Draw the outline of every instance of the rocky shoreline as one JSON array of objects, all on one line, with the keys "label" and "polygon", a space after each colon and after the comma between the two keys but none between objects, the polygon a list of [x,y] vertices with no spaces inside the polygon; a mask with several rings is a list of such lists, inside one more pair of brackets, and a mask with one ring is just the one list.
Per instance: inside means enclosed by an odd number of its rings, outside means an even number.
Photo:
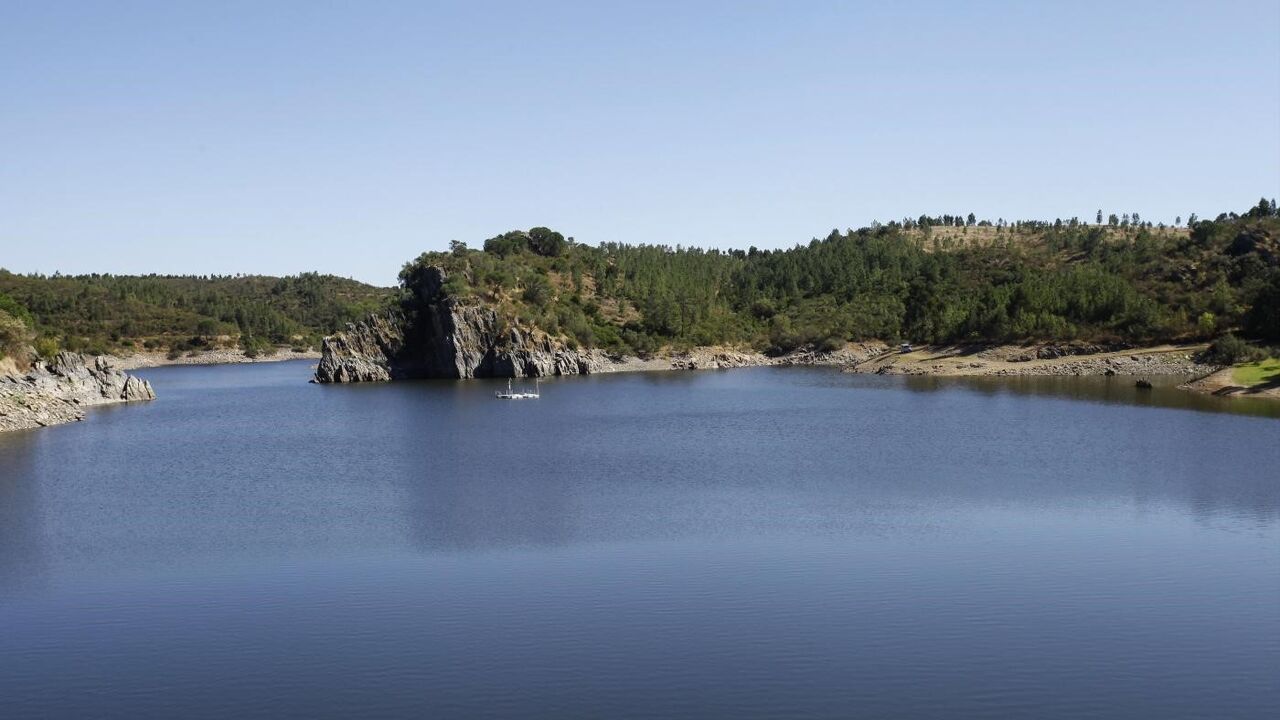
[{"label": "rocky shoreline", "polygon": [[845,348],[830,352],[799,350],[775,358],[756,352],[719,348],[699,348],[649,360],[622,357],[601,371],[706,369],[773,366],[836,366],[849,373],[890,375],[974,377],[979,376],[1091,376],[1110,375],[1140,377],[1153,376],[1201,376],[1220,370],[1220,366],[1200,363],[1193,358],[1201,346],[1163,346],[1082,352],[1063,351],[1063,346],[1048,345],[1016,346],[1000,345],[917,349],[905,354],[882,342],[850,343]]},{"label": "rocky shoreline", "polygon": [[1204,349],[1204,344],[1166,345],[1144,348],[1109,347],[1081,343],[1067,344],[1049,344],[1026,346],[975,345],[918,348],[907,352],[893,351],[847,367],[847,372],[899,375],[978,376],[1079,376],[1102,375],[1145,376],[1200,376],[1219,370],[1220,366],[1201,363],[1195,359]]},{"label": "rocky shoreline", "polygon": [[612,354],[598,349],[569,348],[560,340],[528,328],[498,329],[498,319],[491,309],[443,299],[433,304],[417,326],[398,312],[375,315],[325,339],[314,381],[322,383],[378,382],[414,378],[535,377],[621,372],[707,369],[773,366],[838,366],[847,372],[892,375],[997,376],[1050,375],[1205,375],[1219,368],[1196,361],[1201,345],[1160,346],[1151,348],[1120,348],[1081,344],[1045,344],[1029,346],[982,345],[922,348],[904,352],[881,342],[853,343],[834,351],[798,350],[778,357],[736,348],[702,347],[686,351],[669,351],[645,358]]},{"label": "rocky shoreline", "polygon": [[184,354],[173,359],[163,352],[140,352],[122,356],[111,356],[107,359],[113,367],[121,370],[182,365],[201,365],[244,364],[309,359],[317,360],[322,356],[319,351],[310,350],[303,352],[296,352],[288,348],[278,348],[274,354],[252,357],[246,356],[241,349],[219,349],[202,351],[196,354]]},{"label": "rocky shoreline", "polygon": [[[527,377],[624,372],[670,371],[777,366],[837,366],[845,372],[890,375],[977,376],[1185,376],[1189,380],[1179,388],[1214,395],[1280,397],[1280,392],[1248,393],[1230,385],[1230,370],[1195,361],[1203,346],[1187,345],[1140,348],[1113,348],[1076,344],[926,347],[904,351],[879,342],[851,343],[835,351],[796,350],[780,357],[729,347],[700,347],[685,351],[670,351],[646,358],[610,354],[601,350],[568,348],[549,337],[527,330],[510,330],[498,347],[484,344],[487,318],[482,307],[448,308],[455,332],[442,336],[444,347],[436,347],[417,357],[453,359],[451,364],[432,367],[403,367],[407,340],[402,317],[394,315],[375,316],[325,340],[316,374],[316,382],[359,382],[392,380],[407,377]],[[316,353],[285,353],[250,359],[239,353],[214,351],[173,361],[158,354],[136,355],[129,358],[89,357],[63,351],[50,362],[36,362],[23,372],[0,372],[0,432],[75,422],[85,417],[85,409],[96,405],[149,400],[156,396],[149,382],[123,372],[123,367],[149,367],[161,364],[202,364],[260,362],[317,357]]]},{"label": "rocky shoreline", "polygon": [[604,368],[603,372],[721,369],[748,367],[776,367],[809,366],[846,367],[859,363],[887,352],[888,346],[881,343],[853,343],[834,351],[821,351],[802,349],[778,356],[771,356],[753,351],[720,347],[698,347],[688,351],[672,352],[647,360],[625,356],[615,359],[613,364]]},{"label": "rocky shoreline", "polygon": [[0,432],[36,428],[79,421],[85,417],[85,408],[97,405],[152,400],[156,396],[150,383],[115,368],[111,359],[101,356],[93,357],[62,351],[49,362],[37,361],[25,373],[12,372],[0,375]]}]

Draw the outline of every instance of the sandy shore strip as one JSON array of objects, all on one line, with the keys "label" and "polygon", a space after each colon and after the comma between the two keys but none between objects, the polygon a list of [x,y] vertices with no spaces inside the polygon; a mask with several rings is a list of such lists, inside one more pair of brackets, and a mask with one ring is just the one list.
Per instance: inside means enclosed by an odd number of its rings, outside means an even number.
[{"label": "sandy shore strip", "polygon": [[756,351],[723,346],[698,347],[685,351],[675,351],[669,350],[648,358],[629,356],[612,358],[597,371],[605,373],[688,370],[778,366],[827,366],[844,367],[887,352],[889,347],[882,343],[870,342],[866,343],[849,343],[844,348],[832,351],[799,350],[779,356],[768,356]]},{"label": "sandy shore strip", "polygon": [[277,349],[276,353],[249,358],[240,349],[222,349],[203,351],[193,355],[184,354],[176,358],[169,358],[165,352],[140,352],[125,356],[109,356],[110,363],[114,368],[126,370],[176,365],[205,365],[274,362],[305,359],[318,360],[321,356],[320,351],[310,350],[298,353],[286,347]]}]

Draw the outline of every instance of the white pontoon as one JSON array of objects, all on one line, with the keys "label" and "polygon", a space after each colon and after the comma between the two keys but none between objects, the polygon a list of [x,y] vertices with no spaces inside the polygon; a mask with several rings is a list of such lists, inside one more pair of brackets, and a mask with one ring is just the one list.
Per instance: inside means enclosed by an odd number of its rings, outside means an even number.
[{"label": "white pontoon", "polygon": [[508,381],[508,387],[505,392],[501,391],[495,392],[495,397],[499,399],[508,399],[512,400],[519,399],[538,399],[540,396],[540,379],[535,379],[535,392],[522,391],[518,392],[513,391],[510,378]]}]

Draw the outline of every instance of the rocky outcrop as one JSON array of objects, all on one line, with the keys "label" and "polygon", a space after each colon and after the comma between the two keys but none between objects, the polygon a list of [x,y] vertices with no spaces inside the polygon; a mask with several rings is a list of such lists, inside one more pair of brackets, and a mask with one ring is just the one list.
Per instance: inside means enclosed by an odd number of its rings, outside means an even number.
[{"label": "rocky outcrop", "polygon": [[419,378],[536,377],[584,374],[601,371],[614,360],[599,350],[576,349],[536,329],[505,325],[492,308],[447,297],[442,290],[446,278],[443,269],[430,268],[414,312],[393,311],[374,315],[361,322],[348,324],[344,330],[325,339],[315,378],[320,383],[364,382]]},{"label": "rocky outcrop", "polygon": [[889,350],[885,344],[873,343],[853,343],[839,349],[827,351],[803,348],[778,356],[770,356],[759,353],[730,349],[705,347],[695,348],[687,352],[674,354],[669,359],[670,369],[721,369],[768,366],[848,366],[883,354]]},{"label": "rocky outcrop", "polygon": [[373,315],[363,322],[349,323],[345,330],[323,339],[321,358],[316,370],[316,380],[325,383],[339,383],[384,381],[407,375],[401,368],[399,360],[404,343],[404,318],[395,312],[385,315]]},{"label": "rocky outcrop", "polygon": [[419,378],[534,377],[648,370],[709,369],[778,365],[845,365],[887,351],[883,344],[860,344],[829,352],[802,350],[776,357],[726,348],[703,348],[646,359],[608,354],[598,349],[577,349],[539,330],[505,323],[492,308],[444,296],[445,273],[438,268],[429,268],[417,284],[421,289],[413,312],[394,311],[373,315],[325,339],[314,381],[322,383],[369,382]]},{"label": "rocky outcrop", "polygon": [[91,357],[62,351],[50,362],[37,362],[24,374],[9,374],[0,376],[0,431],[23,429],[73,422],[83,419],[85,407],[104,404],[150,400],[156,396],[149,382],[115,369],[106,357]]}]

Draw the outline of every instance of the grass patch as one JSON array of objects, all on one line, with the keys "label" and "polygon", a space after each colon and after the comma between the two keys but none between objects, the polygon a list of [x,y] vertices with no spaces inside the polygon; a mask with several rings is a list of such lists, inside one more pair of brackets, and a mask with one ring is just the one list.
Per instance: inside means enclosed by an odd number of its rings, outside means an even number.
[{"label": "grass patch", "polygon": [[1232,371],[1232,376],[1235,383],[1245,386],[1251,386],[1274,382],[1280,382],[1280,358],[1271,358],[1261,361],[1235,366]]}]

